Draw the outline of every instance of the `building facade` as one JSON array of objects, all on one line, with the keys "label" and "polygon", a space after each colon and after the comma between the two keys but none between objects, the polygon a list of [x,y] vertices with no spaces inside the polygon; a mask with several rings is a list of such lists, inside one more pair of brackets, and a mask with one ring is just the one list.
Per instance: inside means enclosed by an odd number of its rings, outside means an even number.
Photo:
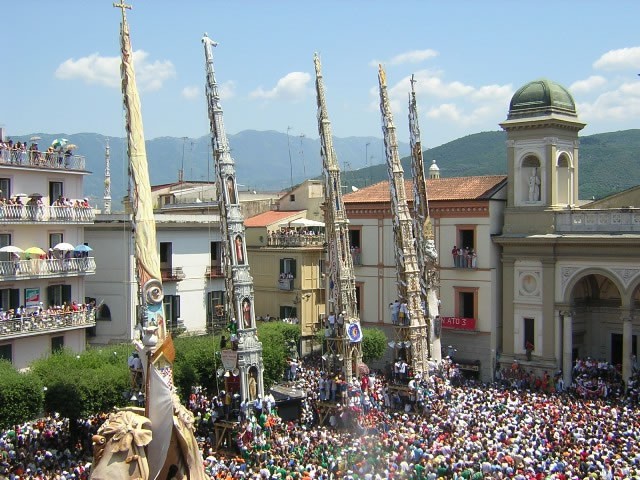
[{"label": "building facade", "polygon": [[625,380],[630,376],[638,347],[640,292],[640,209],[632,206],[640,203],[639,189],[635,188],[598,201],[584,204],[578,200],[579,159],[580,148],[578,133],[586,125],[579,120],[573,97],[564,87],[547,79],[527,83],[516,92],[511,100],[508,117],[501,125],[508,135],[507,154],[509,183],[503,233],[493,239],[502,249],[504,303],[503,307],[502,350],[499,361],[505,369],[516,362],[539,374],[561,372],[567,385],[573,380],[571,373],[575,360],[589,357],[619,365]]},{"label": "building facade", "polygon": [[322,317],[325,313],[324,280],[325,237],[324,224],[317,219],[322,217],[321,205],[324,200],[322,183],[314,180],[308,180],[280,197],[276,210],[265,212],[245,220],[247,251],[254,283],[256,318],[279,320],[300,325],[302,342],[301,349],[303,354],[314,348],[315,337],[321,328]]},{"label": "building facade", "polygon": [[[439,252],[440,312],[442,322],[441,341],[444,356],[451,355],[471,375],[486,380],[492,377],[495,353],[498,348],[497,330],[501,311],[500,270],[499,248],[491,241],[491,236],[501,232],[506,194],[506,176],[490,176],[451,178],[440,178],[434,163],[427,185],[430,217],[433,223],[436,246]],[[350,223],[350,241],[356,276],[357,297],[361,320],[364,326],[383,328],[392,339],[390,306],[397,297],[396,277],[389,187],[385,181],[343,196]],[[406,191],[412,191],[411,182],[406,181]],[[390,351],[387,360],[392,358]]]},{"label": "building facade", "polygon": [[11,361],[16,368],[26,368],[34,360],[63,347],[79,353],[85,349],[88,331],[95,326],[95,310],[92,305],[86,306],[85,281],[96,272],[96,264],[92,249],[86,243],[84,229],[94,223],[94,211],[83,197],[83,180],[88,173],[84,156],[72,154],[71,149],[62,150],[62,141],[56,151],[40,152],[34,138],[29,147],[17,148],[20,142],[3,144],[0,153],[0,304],[2,319],[0,333],[0,358]]}]

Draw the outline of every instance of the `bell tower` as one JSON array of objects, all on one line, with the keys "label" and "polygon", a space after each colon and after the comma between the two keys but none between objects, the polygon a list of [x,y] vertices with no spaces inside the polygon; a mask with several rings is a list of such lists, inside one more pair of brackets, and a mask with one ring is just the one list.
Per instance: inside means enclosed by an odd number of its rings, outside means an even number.
[{"label": "bell tower", "polygon": [[557,83],[544,79],[540,79],[528,83],[519,89],[512,98],[507,119],[499,125],[507,132],[508,191],[508,208],[528,212],[552,209],[563,209],[577,204],[578,197],[579,146],[578,133],[586,125],[579,121],[574,100],[569,91]]}]

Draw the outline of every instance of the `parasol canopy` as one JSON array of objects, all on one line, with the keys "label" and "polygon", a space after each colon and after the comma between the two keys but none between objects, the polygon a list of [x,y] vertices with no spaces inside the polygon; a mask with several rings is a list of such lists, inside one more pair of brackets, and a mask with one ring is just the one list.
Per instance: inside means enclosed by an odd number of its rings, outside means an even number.
[{"label": "parasol canopy", "polygon": [[72,245],[68,243],[62,242],[63,243],[59,243],[53,247],[55,249],[53,250],[66,251],[70,251],[74,250],[75,247]]},{"label": "parasol canopy", "polygon": [[30,139],[30,141],[35,142],[42,139],[41,138],[40,136],[32,136]]},{"label": "parasol canopy", "polygon": [[87,245],[83,244],[79,244],[81,245],[77,245],[74,249],[74,251],[79,252],[89,252],[93,251],[93,249]]},{"label": "parasol canopy", "polygon": [[30,247],[25,250],[24,249],[24,253],[31,255],[45,255],[46,253],[43,249],[33,246],[35,247]]},{"label": "parasol canopy", "polygon": [[68,144],[63,147],[67,150],[72,150],[78,148],[77,145],[73,144]]},{"label": "parasol canopy", "polygon": [[51,145],[54,149],[58,149],[62,148],[67,144],[68,140],[65,138],[57,138],[52,141]]},{"label": "parasol canopy", "polygon": [[31,198],[42,198],[43,196],[43,194],[39,193],[32,193],[28,195]]},{"label": "parasol canopy", "polygon": [[358,373],[361,375],[368,375],[370,372],[369,366],[364,363],[359,363],[358,366]]},{"label": "parasol canopy", "polygon": [[304,228],[309,227],[325,227],[325,223],[304,218],[300,219],[294,220],[288,223],[288,226],[293,227],[300,227]]},{"label": "parasol canopy", "polygon": [[22,253],[23,251],[22,249],[16,246],[10,245],[9,245],[1,248],[0,247],[0,252],[17,253]]}]

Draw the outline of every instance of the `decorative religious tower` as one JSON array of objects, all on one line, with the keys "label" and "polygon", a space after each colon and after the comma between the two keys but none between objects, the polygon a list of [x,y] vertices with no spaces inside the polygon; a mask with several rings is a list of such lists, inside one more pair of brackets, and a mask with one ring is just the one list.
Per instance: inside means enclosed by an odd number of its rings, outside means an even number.
[{"label": "decorative religious tower", "polygon": [[413,224],[407,203],[403,169],[399,157],[396,133],[387,92],[386,77],[383,67],[379,65],[379,77],[380,105],[382,117],[382,126],[388,170],[390,182],[392,219],[395,244],[394,245],[398,282],[398,297],[401,303],[399,320],[395,326],[396,338],[394,346],[394,358],[405,360],[414,374],[428,374],[429,345],[428,340],[429,328],[421,302],[420,270],[416,252],[416,239],[413,233]]},{"label": "decorative religious tower", "polygon": [[[225,379],[227,391],[238,389],[242,399],[254,399],[259,395],[264,398],[262,344],[258,341],[254,307],[254,296],[253,281],[247,259],[244,220],[240,207],[240,202],[237,188],[235,162],[231,155],[224,124],[218,88],[214,72],[212,47],[218,45],[205,34],[202,39],[206,63],[206,93],[210,123],[211,138],[215,164],[217,195],[220,211],[221,232],[224,238],[223,245],[223,257],[226,285],[228,310],[226,314],[230,321],[229,328],[231,332],[231,349],[222,351],[223,366],[229,374]],[[239,376],[239,384],[231,380]]]},{"label": "decorative religious tower", "polygon": [[340,170],[332,142],[332,132],[327,110],[319,56],[315,53],[314,60],[316,75],[316,87],[318,110],[318,122],[325,187],[325,219],[328,267],[327,272],[326,307],[331,329],[330,335],[327,339],[327,361],[330,367],[341,368],[348,382],[357,373],[362,360],[362,334],[357,306],[353,260],[350,252],[348,222],[343,202]]},{"label": "decorative religious tower", "polygon": [[164,296],[156,238],[156,225],[154,216],[139,93],[137,87],[128,22],[125,11],[132,6],[122,3],[114,3],[122,12],[120,32],[121,60],[121,81],[127,138],[127,152],[132,198],[132,218],[135,255],[135,275],[138,286],[138,324],[144,335],[133,340],[141,364],[132,366],[136,373],[133,386],[143,398],[144,408],[130,407],[112,412],[93,437],[94,455],[91,471],[91,480],[107,480],[119,478],[202,480],[206,478],[202,456],[194,432],[194,415],[180,403],[173,379],[173,366],[175,350],[170,334],[167,330],[163,300]]},{"label": "decorative religious tower", "polygon": [[526,207],[527,215],[537,210],[552,209],[563,209],[578,202],[578,153],[579,149],[578,132],[586,125],[578,120],[575,103],[570,93],[563,86],[545,79],[540,79],[526,84],[517,91],[512,98],[507,120],[499,125],[507,132],[508,178],[508,207]]},{"label": "decorative religious tower", "polygon": [[109,140],[107,137],[106,141],[105,154],[105,167],[104,190],[104,214],[111,214],[111,186],[110,163],[110,151]]},{"label": "decorative religious tower", "polygon": [[421,301],[427,325],[429,356],[436,361],[441,360],[441,349],[440,344],[441,322],[439,312],[439,301],[438,297],[439,279],[437,268],[438,254],[435,244],[433,228],[429,212],[427,185],[420,134],[416,97],[414,87],[415,81],[412,75],[411,82],[411,92],[409,98],[409,115],[410,141],[412,160],[413,188],[414,197],[413,208],[413,229],[416,239],[416,252],[417,262],[420,269],[420,285]]}]

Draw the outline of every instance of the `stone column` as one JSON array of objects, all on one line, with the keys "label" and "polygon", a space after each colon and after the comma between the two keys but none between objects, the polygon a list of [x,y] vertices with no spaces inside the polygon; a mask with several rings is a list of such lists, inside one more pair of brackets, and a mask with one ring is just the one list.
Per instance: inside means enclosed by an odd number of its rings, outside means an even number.
[{"label": "stone column", "polygon": [[622,350],[622,376],[626,386],[632,374],[632,324],[629,312],[625,312],[622,316],[623,331]]},{"label": "stone column", "polygon": [[560,310],[555,310],[554,337],[554,349],[556,366],[556,370],[558,371],[562,370],[562,319]]},{"label": "stone column", "polygon": [[563,379],[565,384],[565,388],[569,388],[572,382],[572,375],[573,363],[572,358],[573,344],[572,340],[573,330],[573,320],[571,311],[562,311],[563,323],[563,341],[562,363]]}]

